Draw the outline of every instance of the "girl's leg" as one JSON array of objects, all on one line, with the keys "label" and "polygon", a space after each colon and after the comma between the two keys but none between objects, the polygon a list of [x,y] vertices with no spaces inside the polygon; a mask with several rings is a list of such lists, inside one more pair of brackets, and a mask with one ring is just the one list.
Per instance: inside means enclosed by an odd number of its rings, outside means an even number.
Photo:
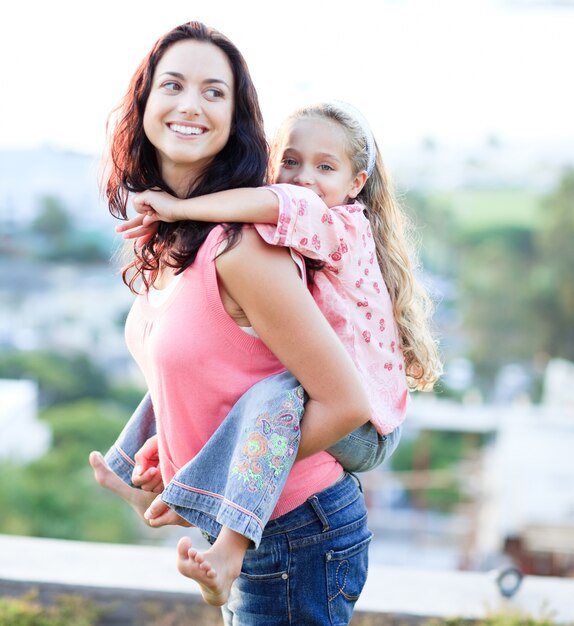
[{"label": "girl's leg", "polygon": [[144,523],[148,524],[148,520],[144,518],[144,513],[157,496],[157,494],[140,490],[130,486],[111,470],[102,454],[95,451],[90,454],[89,459],[90,464],[94,472],[94,476],[98,484],[116,494],[130,504]]},{"label": "girl's leg", "polygon": [[384,436],[380,435],[371,422],[367,422],[329,448],[328,452],[334,456],[348,472],[365,472],[373,469],[389,458],[397,447],[400,439],[401,431],[400,426],[390,433]]},{"label": "girl's leg", "polygon": [[129,486],[134,487],[131,479],[133,470],[135,466],[135,455],[149,438],[156,434],[155,416],[150,396],[148,391],[126,424],[115,443],[105,455],[106,466]]},{"label": "girl's leg", "polygon": [[193,547],[190,538],[184,537],[179,541],[177,549],[177,564],[179,572],[199,583],[204,600],[210,605],[221,606],[227,601],[231,587],[235,580],[239,576],[245,554],[252,540],[227,528],[223,527],[213,545],[205,553],[200,553]]},{"label": "girl's leg", "polygon": [[244,554],[251,542],[258,546],[264,528],[278,500],[297,453],[300,434],[299,423],[303,413],[305,399],[303,389],[290,373],[286,372],[270,377],[254,385],[236,404],[210,439],[194,459],[178,472],[162,494],[162,500],[186,520],[216,538],[215,543],[206,553],[197,553],[189,540],[181,540],[178,552],[178,565],[181,572],[199,582],[209,603],[221,605],[225,602],[232,583],[239,573]]}]

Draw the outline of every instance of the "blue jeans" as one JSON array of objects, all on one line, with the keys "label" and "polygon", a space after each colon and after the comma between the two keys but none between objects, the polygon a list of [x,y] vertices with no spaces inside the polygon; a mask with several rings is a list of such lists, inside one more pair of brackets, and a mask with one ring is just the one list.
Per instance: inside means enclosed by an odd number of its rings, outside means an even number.
[{"label": "blue jeans", "polygon": [[[268,377],[257,383],[241,397],[197,456],[180,469],[162,493],[162,499],[183,518],[213,536],[217,536],[223,525],[251,539],[258,546],[264,529],[277,502],[296,456],[299,444],[299,423],[304,411],[305,395],[302,387],[288,371]],[[372,424],[368,423],[349,434],[329,450],[348,471],[365,471],[377,465],[390,456],[398,444],[400,428],[386,436],[379,435]],[[106,456],[109,467],[131,486],[131,475],[134,465],[133,457],[147,439],[155,433],[155,423],[151,401],[144,399]]]},{"label": "blue jeans", "polygon": [[346,473],[342,480],[313,496],[294,510],[267,523],[259,548],[247,550],[240,576],[233,584],[228,602],[222,609],[225,626],[342,626],[348,624],[367,577],[368,563],[368,548],[372,535],[367,526],[367,514],[358,479]]}]

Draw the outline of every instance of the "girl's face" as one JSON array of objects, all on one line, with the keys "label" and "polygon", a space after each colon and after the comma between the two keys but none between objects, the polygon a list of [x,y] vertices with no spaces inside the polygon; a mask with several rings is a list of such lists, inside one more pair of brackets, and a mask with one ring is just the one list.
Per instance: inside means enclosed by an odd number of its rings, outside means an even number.
[{"label": "girl's face", "polygon": [[186,176],[200,174],[227,143],[231,130],[234,111],[234,78],[230,64],[224,52],[213,44],[185,39],[174,44],[166,50],[155,70],[151,88],[144,112],[143,125],[146,136],[155,148],[162,173],[169,185],[175,182],[170,174],[185,172]]},{"label": "girl's face", "polygon": [[328,207],[344,204],[358,195],[367,178],[366,171],[355,175],[351,161],[346,150],[346,137],[344,128],[335,121],[319,118],[300,118],[294,122],[279,146],[276,156],[280,161],[275,170],[277,172],[276,183],[289,183],[309,188],[317,194]]}]

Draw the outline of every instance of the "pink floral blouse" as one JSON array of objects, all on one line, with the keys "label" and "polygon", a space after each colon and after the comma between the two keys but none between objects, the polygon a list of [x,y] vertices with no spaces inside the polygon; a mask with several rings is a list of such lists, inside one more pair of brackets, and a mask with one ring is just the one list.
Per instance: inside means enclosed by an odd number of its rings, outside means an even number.
[{"label": "pink floral blouse", "polygon": [[377,262],[374,243],[369,222],[363,212],[365,207],[358,203],[328,208],[315,193],[302,187],[288,184],[276,184],[268,187],[279,198],[279,217],[277,225],[257,224],[256,229],[267,243],[291,248],[306,257],[320,260],[326,263],[324,270],[315,273],[312,293],[319,307],[349,352],[362,378],[369,396],[373,412],[371,420],[380,434],[388,434],[404,421],[409,398],[403,359],[389,294]]}]

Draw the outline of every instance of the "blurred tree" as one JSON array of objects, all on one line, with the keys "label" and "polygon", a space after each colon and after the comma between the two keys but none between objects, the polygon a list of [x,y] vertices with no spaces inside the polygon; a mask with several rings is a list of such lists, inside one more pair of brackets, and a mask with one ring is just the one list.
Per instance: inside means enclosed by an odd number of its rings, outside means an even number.
[{"label": "blurred tree", "polygon": [[72,218],[65,207],[63,203],[58,197],[51,195],[46,195],[41,197],[41,208],[39,213],[32,223],[32,231],[45,237],[51,239],[60,240],[66,237],[73,228]]},{"label": "blurred tree", "polygon": [[457,262],[456,237],[459,227],[456,221],[456,216],[447,203],[432,198],[425,194],[415,190],[410,190],[403,195],[402,203],[408,216],[413,224],[417,239],[415,243],[419,251],[422,263],[426,271],[446,277],[451,277],[456,274]]},{"label": "blurred tree", "polygon": [[430,431],[420,431],[415,438],[404,437],[397,449],[393,454],[392,463],[393,470],[399,472],[420,471],[451,470],[453,478],[452,483],[441,487],[431,486],[410,491],[408,495],[409,502],[415,504],[424,502],[424,506],[437,511],[448,512],[461,503],[463,497],[456,478],[458,472],[457,465],[463,460],[468,451],[466,447],[464,434],[456,432]]},{"label": "blurred tree", "polygon": [[99,263],[108,261],[111,253],[111,239],[98,232],[90,232],[76,229],[72,216],[58,196],[46,195],[41,198],[41,208],[31,227],[31,233],[36,236],[32,248],[32,255],[37,258],[53,262],[64,261],[72,261],[80,263]]},{"label": "blurred tree", "polygon": [[539,323],[534,306],[535,294],[533,280],[536,257],[533,231],[522,227],[500,227],[463,236],[459,283],[459,302],[464,320],[464,327],[469,340],[469,356],[474,363],[483,388],[488,389],[492,384],[499,369],[507,363],[529,360],[541,349],[541,338],[536,331]]},{"label": "blurred tree", "polygon": [[39,386],[41,404],[46,407],[52,404],[69,402],[81,398],[105,398],[109,391],[109,386],[104,373],[97,368],[85,354],[77,354],[67,355],[43,351],[35,351],[25,352],[13,351],[0,354],[0,378],[28,378],[36,381]]},{"label": "blurred tree", "polygon": [[475,364],[485,389],[490,386],[500,368],[506,364],[521,362],[535,370],[534,361],[542,354],[574,360],[574,282],[572,278],[574,263],[574,169],[569,169],[564,172],[555,190],[543,199],[539,219],[530,225],[490,227],[461,234],[459,278],[458,283],[459,301],[470,346],[469,356]]},{"label": "blurred tree", "polygon": [[536,243],[539,257],[535,275],[537,287],[537,312],[543,329],[544,341],[544,351],[552,357],[560,357],[574,361],[574,244],[574,168],[569,168],[564,173],[556,190],[544,198],[542,205],[544,219],[537,234]]},{"label": "blurred tree", "polygon": [[109,405],[91,400],[56,406],[41,415],[50,425],[53,431],[54,445],[44,457],[24,467],[17,467],[4,463],[0,468],[2,479],[0,486],[0,532],[46,537],[113,542],[131,542],[138,537],[138,521],[131,509],[123,501],[96,485],[87,458],[92,449],[106,450],[122,428],[126,415]]}]

